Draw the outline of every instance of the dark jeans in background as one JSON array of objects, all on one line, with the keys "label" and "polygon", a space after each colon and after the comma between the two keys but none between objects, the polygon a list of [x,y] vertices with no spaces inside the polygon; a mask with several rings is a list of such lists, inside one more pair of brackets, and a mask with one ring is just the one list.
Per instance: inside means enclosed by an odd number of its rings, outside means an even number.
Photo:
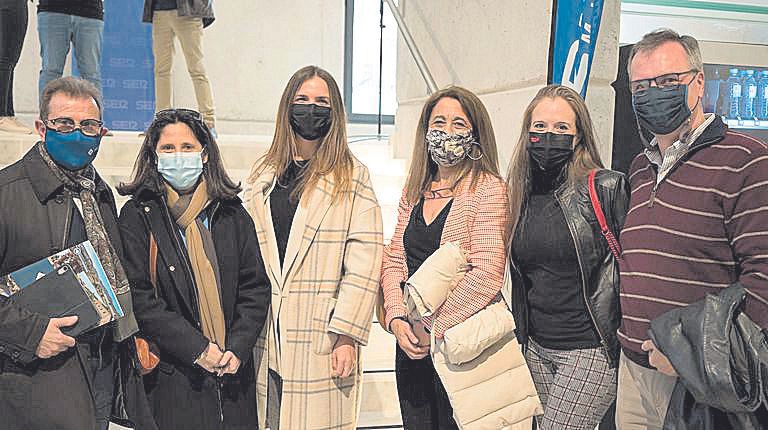
[{"label": "dark jeans in background", "polygon": [[20,57],[28,23],[28,0],[0,0],[0,117],[9,117],[15,115],[13,101],[13,80],[15,67]]}]

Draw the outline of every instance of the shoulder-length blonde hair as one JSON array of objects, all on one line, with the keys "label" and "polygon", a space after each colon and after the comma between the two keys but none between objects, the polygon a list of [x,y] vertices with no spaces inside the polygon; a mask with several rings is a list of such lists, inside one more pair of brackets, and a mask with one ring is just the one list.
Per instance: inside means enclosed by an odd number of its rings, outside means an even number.
[{"label": "shoulder-length blonde hair", "polygon": [[495,136],[489,115],[484,105],[476,95],[467,89],[455,85],[436,92],[429,97],[422,110],[417,128],[409,172],[406,182],[406,195],[409,202],[415,204],[430,187],[438,168],[437,164],[431,159],[425,139],[429,126],[429,120],[435,106],[442,98],[447,97],[457,100],[466,114],[470,123],[473,135],[479,147],[470,151],[472,158],[468,157],[463,161],[455,179],[457,183],[470,172],[472,178],[469,189],[474,189],[477,181],[484,173],[499,177],[498,158]]},{"label": "shoulder-length blonde hair", "polygon": [[319,77],[325,81],[329,90],[331,114],[331,123],[329,131],[322,139],[314,155],[300,176],[292,198],[297,198],[306,190],[311,191],[322,177],[331,174],[334,183],[333,200],[337,201],[351,186],[354,162],[352,154],[348,147],[346,131],[346,115],[340,91],[336,82],[330,73],[317,66],[306,66],[295,72],[288,82],[281,97],[276,119],[276,128],[270,149],[257,163],[257,167],[249,180],[252,181],[268,168],[274,169],[277,178],[282,176],[297,154],[296,143],[297,139],[289,120],[289,109],[299,89],[304,82],[314,77]]},{"label": "shoulder-length blonde hair", "polygon": [[597,149],[597,144],[592,121],[586,105],[582,97],[571,88],[559,85],[549,85],[540,90],[525,110],[521,132],[510,162],[507,178],[507,186],[509,194],[510,222],[510,228],[508,232],[508,240],[512,238],[519,220],[527,203],[531,187],[531,174],[530,161],[527,146],[533,111],[543,99],[547,98],[551,99],[560,98],[566,101],[574,112],[576,120],[576,132],[574,153],[567,167],[567,180],[571,183],[584,179],[592,169],[604,168]]}]

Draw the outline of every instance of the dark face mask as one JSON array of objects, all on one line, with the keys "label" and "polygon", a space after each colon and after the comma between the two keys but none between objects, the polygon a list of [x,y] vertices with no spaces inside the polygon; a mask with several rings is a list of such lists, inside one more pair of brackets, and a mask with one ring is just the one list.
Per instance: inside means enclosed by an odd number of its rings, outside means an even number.
[{"label": "dark face mask", "polygon": [[289,109],[289,121],[294,132],[306,140],[313,141],[322,138],[328,133],[331,123],[331,108],[314,104],[301,104],[293,103]]},{"label": "dark face mask", "polygon": [[529,141],[527,145],[528,154],[533,163],[534,167],[538,170],[551,173],[560,171],[571,160],[574,151],[573,146],[574,135],[552,133],[550,132],[545,133],[529,132]]},{"label": "dark face mask", "polygon": [[667,87],[652,87],[634,94],[632,99],[634,111],[640,126],[657,135],[667,135],[680,128],[691,115],[691,111],[687,103],[688,86],[683,84]]}]

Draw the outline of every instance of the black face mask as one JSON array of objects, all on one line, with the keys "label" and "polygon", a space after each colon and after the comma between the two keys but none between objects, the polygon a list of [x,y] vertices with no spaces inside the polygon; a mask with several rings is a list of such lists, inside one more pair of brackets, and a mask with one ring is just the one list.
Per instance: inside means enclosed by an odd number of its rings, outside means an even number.
[{"label": "black face mask", "polygon": [[574,151],[573,146],[574,135],[552,133],[550,132],[545,133],[529,132],[529,141],[527,145],[527,150],[535,168],[541,171],[551,173],[560,172],[572,157]]},{"label": "black face mask", "polygon": [[634,94],[632,99],[634,111],[639,124],[656,135],[667,135],[680,128],[691,115],[691,111],[687,103],[688,86],[683,84],[667,87],[651,87]]},{"label": "black face mask", "polygon": [[319,139],[325,136],[329,131],[331,124],[331,108],[314,104],[301,104],[293,103],[289,109],[289,121],[295,133],[307,140],[311,141]]}]

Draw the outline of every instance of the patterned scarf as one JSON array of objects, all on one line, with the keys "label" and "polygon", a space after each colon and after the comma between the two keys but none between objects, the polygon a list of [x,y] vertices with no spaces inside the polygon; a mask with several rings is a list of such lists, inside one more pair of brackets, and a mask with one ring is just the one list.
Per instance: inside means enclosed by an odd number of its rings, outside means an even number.
[{"label": "patterned scarf", "polygon": [[[78,192],[82,205],[82,214],[87,237],[93,246],[103,267],[110,284],[113,288],[125,316],[117,320],[113,336],[118,343],[139,331],[132,309],[132,303],[129,284],[125,271],[106,231],[96,198],[95,169],[90,165],[78,172],[72,172],[64,170],[56,164],[47,152],[42,141],[37,146],[39,152],[45,162],[57,178],[69,189]],[[100,291],[101,295],[106,296],[105,291]]]},{"label": "patterned scarf", "polygon": [[184,194],[180,196],[172,187],[166,185],[166,194],[169,210],[178,226],[184,231],[189,259],[191,264],[197,291],[200,320],[204,335],[212,342],[217,344],[221,349],[225,348],[225,322],[220,292],[220,275],[217,257],[211,232],[198,217],[210,202],[206,183],[203,179],[193,193]]}]

